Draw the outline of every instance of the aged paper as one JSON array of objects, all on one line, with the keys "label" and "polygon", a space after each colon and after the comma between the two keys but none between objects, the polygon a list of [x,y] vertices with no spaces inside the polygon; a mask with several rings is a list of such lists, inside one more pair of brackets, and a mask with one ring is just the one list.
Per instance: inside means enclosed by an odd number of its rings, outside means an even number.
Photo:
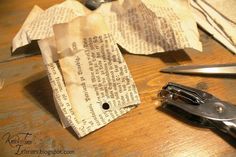
[{"label": "aged paper", "polygon": [[[199,36],[195,21],[194,21],[188,5],[185,1],[179,0],[175,1],[169,0],[161,0],[157,1],[151,0],[120,0],[109,3],[103,3],[95,12],[99,13],[103,15],[116,42],[130,53],[147,55],[159,52],[171,51],[186,48],[192,48],[201,51],[202,47],[199,41]],[[65,23],[75,18],[75,17],[84,15],[90,12],[89,10],[85,8],[82,4],[74,0],[68,0],[60,4],[55,5],[46,10],[36,14],[35,8],[31,11],[35,14],[34,18],[29,16],[26,21],[31,21],[22,27],[20,32],[21,36],[17,35],[13,41],[13,51],[19,47],[29,44],[33,40],[42,39],[53,36],[52,25],[60,23]]]},{"label": "aged paper", "polygon": [[[235,46],[236,44],[236,25],[232,19],[231,21],[230,17],[228,18],[227,19],[228,14],[230,14],[231,13],[236,15],[236,11],[234,7],[231,7],[231,9],[227,8],[228,9],[227,12],[223,12],[224,14],[223,16],[222,12],[218,12],[221,10],[222,11],[225,6],[221,6],[219,2],[219,4],[218,4],[212,0],[199,0],[197,2],[205,12],[207,14],[211,17],[225,33],[231,40],[234,44]],[[233,4],[231,5],[236,4],[236,2],[232,3],[234,2],[227,0],[220,0],[222,1],[221,3],[224,2],[224,4],[230,3]],[[212,6],[213,4],[214,6],[214,7]]]},{"label": "aged paper", "polygon": [[105,3],[100,6],[96,11],[103,15],[117,43],[129,52],[136,54],[146,54],[144,55],[160,52],[176,50],[186,48],[193,48],[200,51],[203,49],[199,40],[199,36],[197,28],[189,7],[188,4],[180,0],[176,1],[168,0],[160,0],[156,1],[152,0],[120,0],[110,3]]},{"label": "aged paper", "polygon": [[127,112],[140,103],[138,93],[134,82],[126,64],[112,36],[107,29],[103,19],[100,15],[92,14],[87,16],[79,17],[69,23],[56,25],[54,27],[55,40],[52,38],[39,41],[39,45],[42,52],[48,73],[50,82],[53,89],[55,100],[64,116],[60,116],[63,122],[65,127],[69,125],[72,126],[76,133],[81,137],[105,125],[123,114]]},{"label": "aged paper", "polygon": [[64,98],[62,102],[62,97],[63,96],[59,97],[59,99],[57,95],[62,94],[63,90],[65,91],[66,89],[65,90],[63,79],[60,73],[60,70],[58,64],[58,58],[56,46],[54,37],[53,37],[42,40],[39,40],[38,42],[40,47],[43,60],[48,74],[49,80],[53,90],[53,96],[56,108],[63,126],[65,128],[70,126],[70,125],[66,119],[61,109],[60,105],[65,104],[69,104],[68,95],[67,97],[66,93],[64,92],[66,96]]},{"label": "aged paper", "polygon": [[[236,26],[234,22],[234,19],[232,19],[232,15],[236,11],[232,9],[228,9],[228,10],[224,12],[220,12],[224,10],[222,4],[233,3],[232,1],[222,1],[217,4],[217,3],[210,0],[205,1],[201,0],[191,0],[190,2],[193,12],[195,18],[197,22],[200,26],[211,34],[212,34],[215,39],[216,39],[224,45],[230,50],[235,53],[236,53],[236,49],[235,45],[236,41]],[[227,17],[225,16],[230,15],[231,12],[231,16]],[[212,4],[213,6],[209,5]]]},{"label": "aged paper", "polygon": [[[205,14],[206,14],[214,20],[214,21],[222,30],[232,41],[235,45],[236,41],[236,25],[230,22],[218,12],[217,12],[216,8],[214,8],[207,3],[208,0],[204,1],[200,0],[196,0],[197,4],[204,10]],[[235,9],[231,9],[232,12],[235,12]],[[214,7],[218,7],[220,6],[216,6]],[[227,1],[224,2],[227,3]],[[221,8],[223,7],[222,5]]]},{"label": "aged paper", "polygon": [[235,11],[236,1],[234,0],[205,0],[205,3],[209,5],[222,15],[224,17],[228,20],[232,22],[232,23],[236,23],[236,9]]},{"label": "aged paper", "polygon": [[67,22],[78,16],[84,15],[85,13],[90,12],[89,10],[80,3],[78,1],[72,0],[66,0],[65,2],[53,6],[44,11],[40,8],[37,6],[34,7],[27,18],[20,30],[14,38],[12,43],[13,47],[12,51],[14,51],[18,48],[24,46],[28,44],[33,40],[43,39],[49,37],[53,36],[53,31],[52,26],[55,24]]},{"label": "aged paper", "polygon": [[35,5],[29,14],[27,18],[20,29],[16,35],[13,39],[12,44],[12,50],[13,52],[18,48],[26,45],[30,43],[31,41],[32,40],[28,38],[27,33],[27,28],[31,23],[39,14],[43,12],[43,10],[37,6],[36,7]]}]

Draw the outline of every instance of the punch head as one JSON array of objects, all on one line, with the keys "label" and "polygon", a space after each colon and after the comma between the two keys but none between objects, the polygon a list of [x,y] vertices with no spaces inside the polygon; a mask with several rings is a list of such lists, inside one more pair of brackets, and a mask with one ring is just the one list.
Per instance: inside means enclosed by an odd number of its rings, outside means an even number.
[{"label": "punch head", "polygon": [[232,120],[236,119],[236,106],[232,104],[222,101],[209,93],[193,88],[174,83],[169,83],[163,87],[161,92],[162,94],[162,98],[164,101],[166,103],[181,109],[191,114],[208,119],[218,121],[228,120]]}]

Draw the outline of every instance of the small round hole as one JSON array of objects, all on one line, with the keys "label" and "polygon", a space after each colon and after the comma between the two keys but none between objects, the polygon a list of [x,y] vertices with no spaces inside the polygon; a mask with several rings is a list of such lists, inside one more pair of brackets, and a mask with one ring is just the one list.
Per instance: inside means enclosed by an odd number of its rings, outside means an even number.
[{"label": "small round hole", "polygon": [[107,103],[103,103],[102,107],[104,110],[108,110],[110,107],[111,106]]}]

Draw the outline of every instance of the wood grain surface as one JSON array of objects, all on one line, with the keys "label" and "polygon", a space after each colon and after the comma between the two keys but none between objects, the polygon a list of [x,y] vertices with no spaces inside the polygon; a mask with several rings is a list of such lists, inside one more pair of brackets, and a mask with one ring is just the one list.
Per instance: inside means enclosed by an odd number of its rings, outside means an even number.
[{"label": "wood grain surface", "polygon": [[[162,110],[157,107],[161,105],[157,97],[157,93],[168,81],[175,82],[205,90],[222,99],[236,104],[236,79],[234,76],[226,77],[214,77],[165,74],[159,72],[160,69],[171,65],[236,63],[236,57],[204,32],[200,31],[203,45],[203,52],[199,52],[189,49],[159,54],[148,56],[134,55],[123,52],[123,55],[138,88],[142,103],[135,109],[102,128],[79,140],[71,129],[64,129],[61,125],[53,102],[52,91],[40,55],[35,56],[0,64],[0,77],[4,79],[5,83],[3,87],[0,91],[0,157],[9,157],[16,156],[17,148],[17,142],[11,145],[8,140],[11,138],[15,140],[25,138],[25,134],[19,133],[29,133],[27,138],[30,143],[24,143],[21,150],[44,150],[45,152],[41,154],[29,154],[25,153],[17,156],[54,156],[89,157],[95,156],[100,157],[107,156],[118,157],[122,156],[127,157],[145,156],[182,157],[232,157],[236,156],[236,140],[233,140],[228,137],[211,130],[190,125],[173,115],[167,114]],[[44,9],[61,1],[59,0],[43,0],[39,1],[35,0],[23,0],[19,1],[15,0],[0,0],[0,59],[4,59],[10,56],[11,41],[34,4],[37,4]],[[64,154],[45,154],[50,150],[72,151],[72,153]]]}]

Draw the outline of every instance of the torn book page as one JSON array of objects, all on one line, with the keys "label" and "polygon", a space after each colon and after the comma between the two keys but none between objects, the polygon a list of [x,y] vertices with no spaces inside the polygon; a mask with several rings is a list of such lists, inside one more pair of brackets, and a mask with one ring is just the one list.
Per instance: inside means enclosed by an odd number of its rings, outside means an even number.
[{"label": "torn book page", "polygon": [[[236,15],[236,11],[234,7],[232,7],[236,5],[236,1],[234,0],[234,2],[231,0],[221,0],[221,3],[215,3],[220,0],[216,0],[216,1],[210,0],[203,0],[205,1],[200,1],[199,3],[202,7],[203,9],[207,11],[206,14],[207,12],[229,37],[236,46],[236,25],[235,16],[233,19],[232,15]],[[230,9],[229,7],[229,5],[233,5],[231,7]],[[227,8],[226,8],[224,7],[228,6]],[[228,5],[226,4],[229,3]],[[226,10],[227,9],[227,12]]]},{"label": "torn book page", "polygon": [[50,37],[42,40],[39,40],[38,43],[41,50],[42,57],[46,68],[49,79],[52,89],[53,93],[53,97],[56,108],[57,111],[61,122],[64,128],[69,127],[70,125],[68,121],[66,119],[64,114],[63,113],[62,109],[64,104],[70,104],[70,103],[68,99],[67,93],[63,91],[66,91],[64,84],[63,79],[61,75],[60,70],[58,64],[58,58],[56,46],[54,37]]},{"label": "torn book page", "polygon": [[96,14],[89,14],[91,15],[79,17],[66,24],[54,25],[54,31],[57,50],[59,58],[59,62],[69,98],[75,115],[81,122],[91,120],[96,121],[88,129],[84,129],[84,133],[88,133],[105,125],[117,117],[122,114],[122,110],[138,105],[140,102],[137,90],[131,75],[130,74],[127,66],[113,38],[105,24],[102,17]]},{"label": "torn book page", "polygon": [[55,94],[53,94],[53,97],[56,109],[60,119],[61,123],[64,129],[65,128],[70,127],[70,125],[66,118],[65,117],[61,109],[61,108],[58,103],[59,100],[57,99],[56,98]]},{"label": "torn book page", "polygon": [[[95,130],[104,126],[113,120],[129,111],[140,103],[137,89],[126,64],[112,36],[107,29],[102,17],[96,14],[91,14],[91,15],[79,17],[69,23],[56,25],[54,27],[54,31],[56,42],[56,46],[45,46],[45,45],[49,45],[49,39],[46,39],[39,41],[39,45],[42,52],[48,73],[50,82],[57,102],[64,116],[64,118],[75,131],[79,137],[81,137]],[[47,50],[54,51],[56,47],[57,55],[50,55]]]},{"label": "torn book page", "polygon": [[213,8],[218,12],[227,20],[235,24],[236,24],[236,9],[235,11],[236,1],[234,0],[205,0],[204,2],[209,5]]},{"label": "torn book page", "polygon": [[[208,5],[206,9],[206,4],[203,5],[203,2],[197,3],[198,1],[191,0],[190,3],[193,11],[194,17],[197,22],[202,28],[208,32],[213,35],[213,37],[224,45],[230,50],[235,53],[236,53],[236,49],[234,41],[234,38],[235,34],[229,31],[234,32],[234,31],[231,26],[229,28],[229,22],[228,25],[224,23],[227,23],[227,19],[221,21],[222,19],[223,17],[218,18],[214,17],[211,17],[214,15],[221,16],[217,11],[212,8],[210,10]],[[212,11],[216,12],[214,13],[216,14],[211,14]],[[228,28],[230,30],[226,31],[224,30]],[[221,19],[217,21],[216,19]],[[223,27],[220,25],[224,25]],[[207,11],[212,10],[209,12]],[[221,23],[218,22],[222,21],[221,22]]]},{"label": "torn book page", "polygon": [[[216,8],[214,8],[210,5],[209,5],[208,1],[211,2],[211,0],[205,0],[207,1],[201,0],[195,0],[196,3],[201,7],[205,14],[207,14],[221,29],[230,39],[235,45],[236,41],[236,25],[231,22],[223,16],[222,15],[221,13],[216,10],[219,8],[223,6],[221,6],[215,5]],[[233,13],[235,9],[231,9],[231,10]]]},{"label": "torn book page", "polygon": [[20,30],[14,38],[12,43],[13,47],[12,51],[14,52],[17,48],[24,46],[28,44],[33,40],[37,40],[47,38],[53,36],[53,31],[52,26],[55,24],[64,23],[69,21],[75,18],[75,17],[83,15],[90,11],[79,2],[74,0],[66,0],[65,2],[58,4],[55,5],[51,7],[44,11],[37,6],[34,7],[27,18],[24,24],[21,28]]},{"label": "torn book page", "polygon": [[176,1],[170,0],[160,0],[156,1],[152,0],[121,0],[108,3],[104,3],[95,11],[103,15],[117,43],[126,50],[131,53],[138,54],[143,54],[147,55],[159,52],[170,51],[187,48],[192,48],[200,51],[202,50],[202,46],[199,40],[199,35],[196,23],[192,16],[190,8],[187,2],[185,3],[180,0]]},{"label": "torn book page", "polygon": [[13,39],[12,44],[12,52],[13,52],[18,48],[26,45],[30,43],[32,41],[28,38],[27,33],[27,28],[31,23],[39,14],[43,12],[43,11],[40,7],[36,6],[35,5],[29,14],[27,18],[20,29],[16,35]]}]

